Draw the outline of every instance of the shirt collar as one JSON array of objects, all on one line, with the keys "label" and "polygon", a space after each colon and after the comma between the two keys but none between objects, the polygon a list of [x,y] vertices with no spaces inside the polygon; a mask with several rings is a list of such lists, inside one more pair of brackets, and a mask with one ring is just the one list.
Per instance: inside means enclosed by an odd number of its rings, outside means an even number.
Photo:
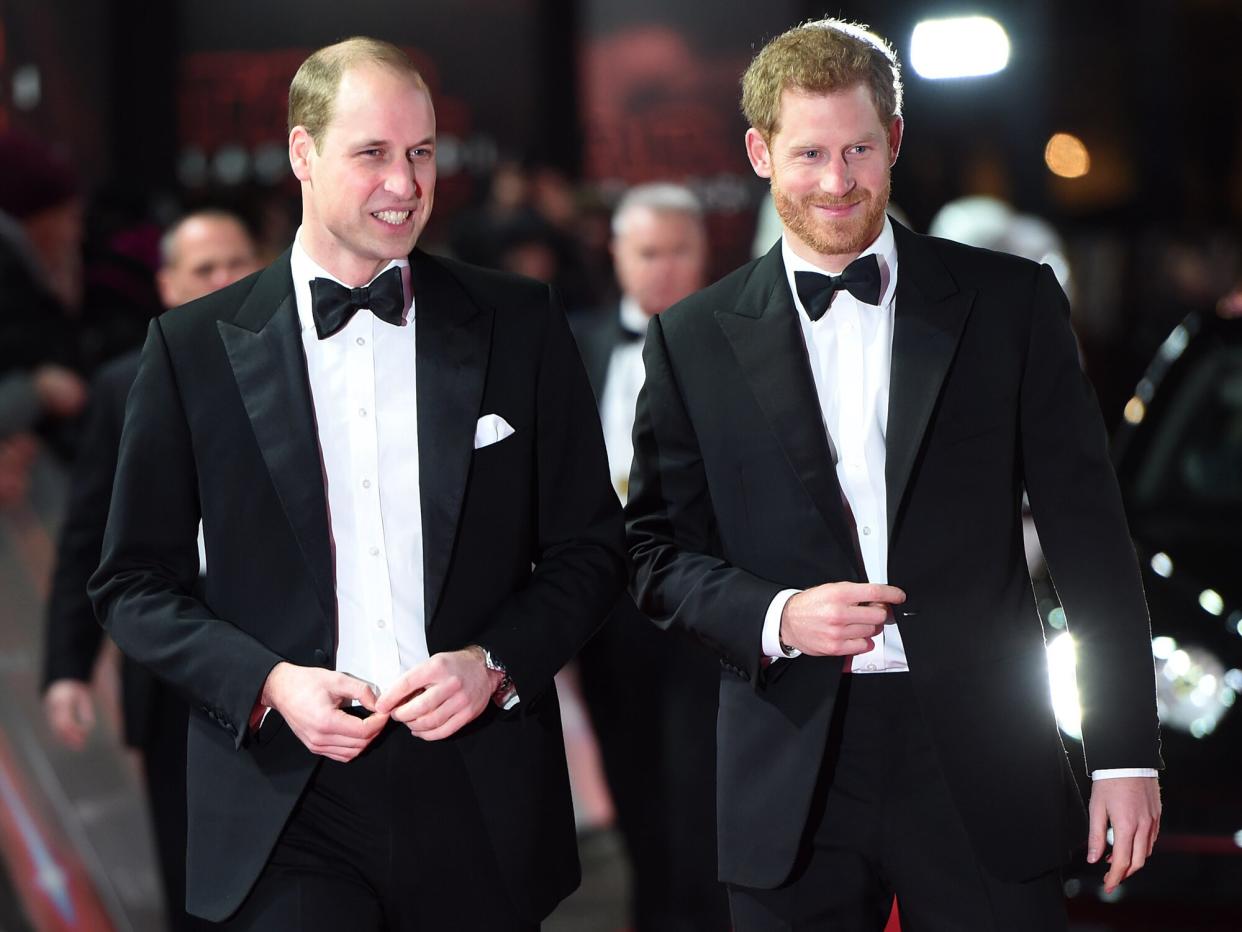
[{"label": "shirt collar", "polygon": [[[295,298],[300,325],[303,331],[314,328],[310,282],[316,278],[326,278],[348,287],[337,277],[326,270],[312,259],[301,244],[301,227],[299,227],[290,252],[290,270],[293,281]],[[397,267],[402,269],[403,288],[406,299],[406,322],[415,319],[414,304],[408,258],[403,257],[391,260],[373,277],[372,282],[390,268]]]},{"label": "shirt collar", "polygon": [[620,325],[624,329],[641,335],[645,335],[651,317],[645,313],[634,299],[628,296],[623,296],[620,303],[619,317]]},{"label": "shirt collar", "polygon": [[[881,277],[881,294],[879,307],[887,307],[891,301],[895,290],[897,274],[897,251],[891,221],[886,214],[883,226],[879,235],[860,253],[859,257],[875,254],[879,262]],[[790,246],[787,233],[782,233],[781,246],[783,260],[788,282],[795,305],[802,315],[806,313],[797,292],[795,272],[804,271],[827,274],[825,270],[814,265],[795,253]]]}]

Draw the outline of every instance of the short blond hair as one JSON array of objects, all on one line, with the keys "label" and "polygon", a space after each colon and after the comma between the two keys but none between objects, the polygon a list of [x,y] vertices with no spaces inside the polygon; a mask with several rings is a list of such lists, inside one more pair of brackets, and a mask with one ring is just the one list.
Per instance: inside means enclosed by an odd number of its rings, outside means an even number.
[{"label": "short blond hair", "polygon": [[325,130],[331,122],[337,92],[343,75],[353,67],[366,64],[380,65],[410,77],[418,88],[428,91],[425,81],[411,60],[400,48],[386,41],[359,36],[317,50],[304,61],[295,74],[290,86],[288,104],[288,131],[299,125],[306,129],[318,150]]},{"label": "short blond hair", "polygon": [[797,26],[769,41],[754,58],[742,78],[741,108],[750,125],[768,141],[777,133],[782,93],[788,88],[818,94],[836,93],[860,85],[867,86],[881,120],[887,124],[902,115],[902,87],[899,63],[891,45],[862,25],[835,19],[822,19]]}]

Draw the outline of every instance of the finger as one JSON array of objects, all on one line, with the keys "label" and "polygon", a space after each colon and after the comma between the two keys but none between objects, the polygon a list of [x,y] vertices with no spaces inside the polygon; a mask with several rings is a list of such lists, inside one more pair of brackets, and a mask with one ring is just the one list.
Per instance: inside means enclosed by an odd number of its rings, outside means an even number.
[{"label": "finger", "polygon": [[883,584],[867,583],[869,584],[856,584],[859,591],[856,601],[863,603],[900,604],[906,602],[906,595],[903,590],[894,586]]},{"label": "finger", "polygon": [[1140,870],[1145,864],[1148,857],[1149,846],[1148,833],[1141,825],[1134,837],[1131,850],[1132,854],[1129,865],[1122,879],[1126,879]]},{"label": "finger", "polygon": [[1089,807],[1089,830],[1087,846],[1087,861],[1094,864],[1098,862],[1103,853],[1106,839],[1107,821],[1107,812],[1103,805],[1099,804],[1093,794]]},{"label": "finger", "polygon": [[375,704],[375,710],[383,714],[391,714],[392,710],[434,682],[434,668],[430,666],[431,660],[421,663],[407,671],[394,683],[381,693]]},{"label": "finger", "polygon": [[441,740],[453,735],[472,720],[474,716],[470,715],[468,710],[463,710],[449,718],[446,722],[439,727],[428,731],[420,731],[412,732],[420,739],[430,741]]},{"label": "finger", "polygon": [[843,644],[845,654],[851,656],[866,653],[874,649],[875,646],[873,638],[868,637],[862,638],[855,638],[847,640]]},{"label": "finger", "polygon": [[[377,732],[377,722],[371,721],[377,717],[374,713],[363,719],[334,708],[327,713],[311,730],[314,737],[322,743],[329,743],[331,739],[338,739],[342,745],[353,746],[360,742],[365,745]],[[381,717],[378,727],[383,727]]]},{"label": "finger", "polygon": [[1106,892],[1111,892],[1128,875],[1133,847],[1134,831],[1132,827],[1124,828],[1114,824],[1113,829],[1114,836],[1109,869],[1105,876],[1104,881]]},{"label": "finger", "polygon": [[448,699],[452,692],[447,682],[434,684],[422,690],[407,702],[400,706],[391,713],[392,717],[400,721],[408,723],[431,713],[442,705]]},{"label": "finger", "polygon": [[412,731],[416,734],[432,731],[441,727],[449,720],[463,710],[468,704],[465,694],[459,691],[447,697],[439,706],[423,715],[413,718],[409,722]]},{"label": "finger", "polygon": [[887,608],[871,605],[852,605],[839,607],[835,615],[836,623],[841,624],[866,625],[872,627],[881,626],[886,622],[888,615]]},{"label": "finger", "polygon": [[373,711],[376,704],[376,694],[372,684],[346,673],[341,673],[334,676],[328,686],[329,691],[338,705],[343,704],[340,700],[355,700],[369,710]]},{"label": "finger", "polygon": [[74,708],[75,718],[85,732],[89,732],[94,727],[95,721],[95,714],[94,705],[89,694],[83,693],[78,697]]}]

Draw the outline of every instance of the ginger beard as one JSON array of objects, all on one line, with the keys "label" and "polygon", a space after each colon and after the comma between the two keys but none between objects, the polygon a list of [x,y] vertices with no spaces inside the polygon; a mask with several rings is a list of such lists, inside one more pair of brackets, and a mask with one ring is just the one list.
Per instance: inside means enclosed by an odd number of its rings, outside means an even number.
[{"label": "ginger beard", "polygon": [[[781,188],[774,173],[770,179],[770,188],[775,208],[785,227],[817,253],[833,256],[838,255],[858,254],[872,242],[881,230],[891,188],[890,176],[886,174],[883,187],[876,191],[858,188],[845,198],[834,198],[818,192],[799,198],[788,195]],[[847,218],[816,217],[816,207],[841,207],[860,203],[862,209]]]}]

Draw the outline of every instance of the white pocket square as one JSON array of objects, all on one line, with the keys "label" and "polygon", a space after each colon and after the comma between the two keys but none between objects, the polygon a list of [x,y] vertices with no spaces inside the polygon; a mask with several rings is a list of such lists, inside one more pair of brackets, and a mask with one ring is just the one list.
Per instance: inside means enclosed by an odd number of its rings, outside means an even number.
[{"label": "white pocket square", "polygon": [[495,414],[488,414],[478,419],[474,439],[474,449],[477,450],[500,441],[515,433],[514,429],[502,416]]}]

